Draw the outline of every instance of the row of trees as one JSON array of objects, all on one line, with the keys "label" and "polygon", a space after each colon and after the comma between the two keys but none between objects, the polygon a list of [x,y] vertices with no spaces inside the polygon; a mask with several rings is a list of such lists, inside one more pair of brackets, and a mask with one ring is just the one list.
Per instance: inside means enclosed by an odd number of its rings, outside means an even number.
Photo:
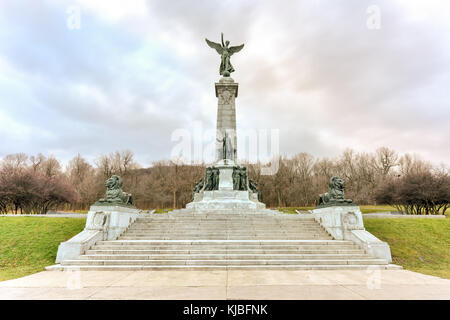
[{"label": "row of trees", "polygon": [[0,212],[5,213],[9,212],[30,214],[35,213],[45,214],[48,210],[65,204],[76,203],[80,201],[79,195],[71,186],[61,172],[61,167],[58,161],[52,157],[47,159],[41,155],[37,157],[28,157],[22,154],[17,154],[5,158],[0,168]]},{"label": "row of trees", "polygon": [[419,215],[426,214],[443,214],[450,206],[450,177],[444,172],[437,172],[433,174],[430,172],[418,172],[408,174],[402,177],[388,181],[384,185],[377,189],[376,198],[378,202],[394,206],[399,211],[409,214]]},{"label": "row of trees", "polygon": [[[206,165],[187,165],[173,161],[158,161],[148,168],[143,168],[135,161],[132,151],[126,150],[99,156],[92,164],[80,155],[75,156],[64,169],[56,158],[41,155],[33,156],[17,154],[7,156],[0,162],[0,210],[19,212],[45,212],[48,208],[85,209],[105,194],[104,181],[113,174],[121,176],[124,183],[124,190],[133,194],[137,207],[144,209],[152,208],[183,207],[192,200],[192,190],[196,181],[203,177]],[[358,153],[348,149],[335,159],[316,158],[306,153],[301,153],[291,157],[282,157],[278,160],[278,170],[272,175],[262,175],[263,164],[245,164],[248,168],[250,178],[257,182],[262,195],[262,201],[270,207],[283,206],[310,206],[314,204],[319,194],[328,191],[328,180],[335,175],[342,177],[346,183],[346,197],[351,198],[358,204],[374,204],[379,203],[397,205],[406,192],[409,181],[406,177],[425,175],[435,180],[421,187],[431,192],[425,197],[439,193],[440,200],[423,200],[420,209],[402,205],[401,209],[410,212],[431,214],[436,212],[436,206],[441,206],[440,210],[447,208],[441,204],[449,200],[449,194],[447,189],[436,191],[437,186],[449,185],[448,167],[434,167],[429,163],[408,154],[400,156],[393,149],[381,148],[372,153]],[[419,182],[428,180],[418,178]]]}]

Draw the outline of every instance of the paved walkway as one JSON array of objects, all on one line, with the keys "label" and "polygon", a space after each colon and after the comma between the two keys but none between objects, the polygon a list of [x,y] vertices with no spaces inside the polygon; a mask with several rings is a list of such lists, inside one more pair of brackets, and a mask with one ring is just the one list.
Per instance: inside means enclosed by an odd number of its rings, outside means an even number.
[{"label": "paved walkway", "polygon": [[158,299],[173,300],[184,299],[195,300],[210,299],[214,300],[233,299],[292,299],[296,300],[317,299],[421,299],[450,299],[450,279],[444,279],[404,270],[376,270],[302,271],[263,270],[257,271],[231,270],[229,271],[80,271],[45,271],[18,279],[0,282],[0,299]]}]

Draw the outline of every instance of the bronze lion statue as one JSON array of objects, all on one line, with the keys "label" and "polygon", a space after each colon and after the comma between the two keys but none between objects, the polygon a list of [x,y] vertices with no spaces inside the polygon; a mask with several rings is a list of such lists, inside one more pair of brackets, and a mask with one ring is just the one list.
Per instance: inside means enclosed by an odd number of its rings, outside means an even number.
[{"label": "bronze lion statue", "polygon": [[106,189],[107,187],[106,193],[106,197],[99,200],[96,204],[109,204],[116,205],[118,204],[133,205],[133,200],[131,194],[122,191],[122,179],[116,175],[112,175],[105,183]]},{"label": "bronze lion statue", "polygon": [[345,183],[340,177],[335,176],[330,179],[329,184],[329,192],[324,194],[320,194],[318,200],[318,205],[333,205],[352,204],[353,201],[350,199],[345,199],[344,195]]}]

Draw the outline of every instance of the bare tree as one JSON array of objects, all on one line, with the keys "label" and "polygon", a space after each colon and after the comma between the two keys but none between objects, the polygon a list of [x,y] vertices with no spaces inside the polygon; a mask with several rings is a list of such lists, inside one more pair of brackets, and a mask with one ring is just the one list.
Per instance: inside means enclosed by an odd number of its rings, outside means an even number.
[{"label": "bare tree", "polygon": [[52,155],[46,159],[42,162],[41,166],[42,168],[41,170],[43,175],[50,178],[58,176],[61,174],[61,166],[58,160]]},{"label": "bare tree", "polygon": [[3,169],[10,172],[15,172],[20,171],[27,168],[28,166],[28,157],[26,154],[22,153],[18,153],[14,154],[6,155],[2,162],[1,167]]},{"label": "bare tree", "polygon": [[45,156],[40,153],[39,152],[37,156],[32,156],[30,157],[31,167],[34,173],[43,171],[42,170],[41,167],[42,165],[45,161],[46,160]]},{"label": "bare tree", "polygon": [[383,176],[387,176],[391,171],[392,167],[398,166],[398,153],[393,150],[386,147],[381,147],[376,150],[376,160],[375,164],[377,169],[381,172]]}]

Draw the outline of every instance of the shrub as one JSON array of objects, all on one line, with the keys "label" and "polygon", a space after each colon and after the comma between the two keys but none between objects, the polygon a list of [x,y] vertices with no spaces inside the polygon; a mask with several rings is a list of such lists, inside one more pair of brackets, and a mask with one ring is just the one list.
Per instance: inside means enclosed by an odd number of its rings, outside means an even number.
[{"label": "shrub", "polygon": [[389,180],[376,191],[376,202],[381,203],[388,204],[407,214],[416,214],[414,215],[444,214],[450,205],[450,176],[446,173],[440,173],[434,174],[428,171],[424,172],[418,172],[410,173],[402,177]]},{"label": "shrub", "polygon": [[20,170],[13,172],[2,170],[0,173],[0,212],[6,213],[11,210],[17,214],[18,212],[27,214],[34,213],[44,214],[50,209],[56,208],[59,204],[72,203],[79,201],[79,196],[69,184],[62,177],[50,177],[42,175],[31,170]]}]

